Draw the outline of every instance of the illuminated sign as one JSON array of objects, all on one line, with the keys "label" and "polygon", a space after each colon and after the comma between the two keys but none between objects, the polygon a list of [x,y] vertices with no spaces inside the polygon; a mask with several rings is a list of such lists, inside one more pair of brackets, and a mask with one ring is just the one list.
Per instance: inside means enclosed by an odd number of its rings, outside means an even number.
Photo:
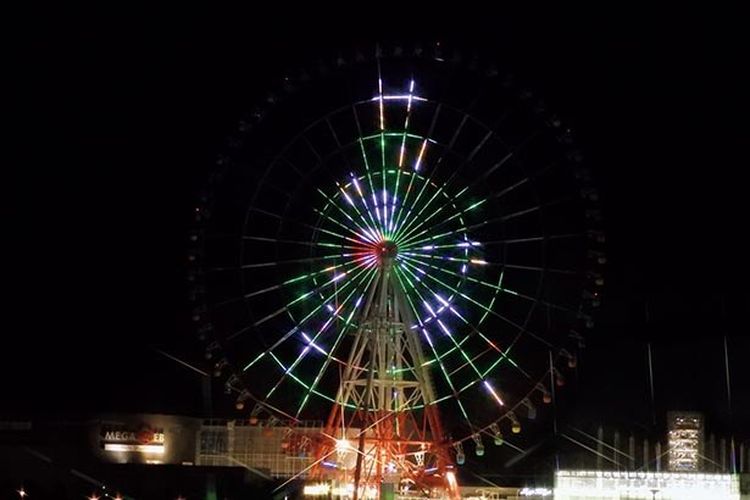
[{"label": "illuminated sign", "polygon": [[104,443],[104,451],[131,452],[150,453],[161,454],[165,453],[163,444],[159,445],[146,445],[130,444],[108,443]]},{"label": "illuminated sign", "polygon": [[548,488],[543,488],[539,487],[535,488],[523,487],[519,492],[519,496],[533,496],[542,497],[551,496],[554,491]]},{"label": "illuminated sign", "polygon": [[147,426],[143,426],[137,430],[118,428],[102,429],[101,438],[102,446],[105,451],[120,452],[133,452],[149,454],[164,454],[165,437],[162,429],[155,429]]},{"label": "illuminated sign", "polygon": [[556,472],[554,495],[555,500],[592,500],[624,498],[649,500],[655,498],[662,500],[740,500],[739,475],[719,474],[625,471],[598,471],[570,470]]}]

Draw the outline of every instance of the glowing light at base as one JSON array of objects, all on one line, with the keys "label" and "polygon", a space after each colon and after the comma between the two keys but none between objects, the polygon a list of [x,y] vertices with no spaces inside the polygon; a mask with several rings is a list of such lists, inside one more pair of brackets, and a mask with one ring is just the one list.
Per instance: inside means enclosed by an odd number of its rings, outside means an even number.
[{"label": "glowing light at base", "polygon": [[[321,482],[303,486],[303,495],[306,497],[347,498],[352,498],[354,491],[354,483],[339,484],[335,484],[331,482]],[[358,497],[363,499],[374,500],[378,498],[378,489],[373,486],[362,487],[361,485]]]}]

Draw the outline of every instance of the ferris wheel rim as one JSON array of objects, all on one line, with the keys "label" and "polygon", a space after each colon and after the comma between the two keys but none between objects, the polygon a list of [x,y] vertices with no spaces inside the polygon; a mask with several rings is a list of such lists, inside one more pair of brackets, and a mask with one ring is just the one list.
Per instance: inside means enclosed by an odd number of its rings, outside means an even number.
[{"label": "ferris wheel rim", "polygon": [[[528,322],[528,319],[532,313],[533,308],[537,307],[542,299],[541,291],[543,287],[543,281],[541,278],[538,283],[536,295],[532,301],[532,308],[526,318],[525,323]],[[335,110],[330,112],[327,116],[323,118],[319,118],[316,122],[312,123],[290,141],[289,140],[289,145],[295,141],[300,137],[316,123],[326,119],[335,112]],[[244,240],[246,236],[244,227],[245,228],[247,224],[247,217],[249,215],[251,208],[248,208],[245,220],[243,223],[242,239],[243,237],[242,246],[246,244]],[[519,338],[525,333],[523,330],[519,329],[516,339],[513,340],[512,345],[514,345]],[[350,106],[355,106],[359,103],[354,103],[341,106],[340,110],[346,108]],[[256,192],[260,190],[264,180],[258,181],[258,186]],[[465,113],[469,117],[473,118],[470,113],[462,110],[461,112]],[[464,441],[471,438],[467,436],[459,441]],[[488,425],[481,430],[484,431],[490,427]],[[272,168],[272,164],[269,164],[267,171]],[[315,175],[311,171],[307,176]],[[348,145],[341,145],[342,150],[345,146],[349,146],[351,143]],[[368,101],[358,101],[361,103],[365,103]],[[517,407],[520,403],[520,399],[516,405]],[[500,420],[504,417],[502,416],[497,420]],[[542,237],[546,239],[546,236],[542,236]],[[336,359],[337,362],[341,360]],[[533,392],[533,388],[530,392]]]}]

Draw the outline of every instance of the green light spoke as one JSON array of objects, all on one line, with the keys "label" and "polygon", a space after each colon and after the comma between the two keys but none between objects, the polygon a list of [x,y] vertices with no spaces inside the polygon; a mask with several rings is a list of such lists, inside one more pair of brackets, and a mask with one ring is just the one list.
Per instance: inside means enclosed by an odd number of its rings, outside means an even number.
[{"label": "green light spoke", "polygon": [[[414,261],[431,268],[461,279],[465,279],[468,281],[479,284],[497,291],[503,292],[508,294],[525,298],[534,299],[522,294],[492,283],[481,280],[477,278],[448,269],[441,266],[438,266],[420,258],[415,257],[411,254],[404,254],[404,258]],[[436,256],[426,254],[421,254],[427,256],[428,260]],[[442,260],[439,256],[435,258]]]},{"label": "green light spoke", "polygon": [[366,196],[364,194],[357,178],[352,175],[351,179],[356,191],[357,191],[366,213],[370,221],[372,227],[377,229],[377,233],[382,240],[383,234],[379,224],[373,216],[372,212],[369,207]]},{"label": "green light spoke", "polygon": [[[469,207],[463,210],[461,213],[465,213],[474,209],[489,199],[498,199],[524,184],[531,179],[527,177],[516,183],[494,194],[479,202],[473,204]],[[481,182],[498,167],[502,165],[504,162],[512,156],[509,154],[505,157],[487,172],[468,185],[453,199],[458,198],[460,194],[477,185]],[[447,187],[457,175],[458,171],[457,169],[453,174],[443,185],[443,187]],[[446,202],[441,209],[448,205],[450,202]],[[466,162],[465,162],[460,166],[462,167]]]},{"label": "green light spoke", "polygon": [[[479,335],[489,347],[500,355],[500,359],[505,359],[529,379],[530,375],[517,364],[509,355],[511,349],[513,344],[504,350],[499,348],[489,337],[479,330],[478,325],[475,325],[462,316],[456,309],[449,305],[447,308],[465,324],[470,329],[470,333],[465,336],[459,343],[460,346],[473,334]],[[438,295],[422,281],[420,282],[428,291],[434,295]],[[425,300],[415,287],[413,288],[423,301]],[[410,270],[404,268],[404,271],[409,273],[416,277]],[[486,371],[485,374],[481,374],[483,378],[486,375]],[[443,356],[448,354],[447,351]],[[494,304],[494,296],[492,302]]]},{"label": "green light spoke", "polygon": [[[358,182],[357,178],[352,175],[351,179],[352,182],[343,187],[337,184],[340,192],[346,199],[362,221],[376,238],[383,239],[383,234],[379,229],[378,224],[373,217],[368,205],[365,197]],[[360,199],[369,218],[368,222],[352,199],[344,189],[350,185],[354,185],[355,189],[358,193]]]},{"label": "green light spoke", "polygon": [[[396,241],[400,241],[405,233],[407,232],[413,223],[419,220],[422,214],[432,203],[439,195],[443,193],[444,186],[442,186],[437,189],[414,217],[409,221],[409,217],[420,197],[419,195],[407,214],[407,216],[404,222],[404,226],[398,231],[394,238]],[[427,186],[428,182],[423,183],[423,190]]]},{"label": "green light spoke", "polygon": [[[523,332],[520,331],[506,349],[502,350],[495,345],[490,339],[477,328],[462,316],[453,308],[448,308],[465,323],[472,331],[480,336],[489,346],[488,350],[493,350],[501,355],[498,358],[488,369],[483,372],[479,372],[473,364],[469,362],[466,355],[457,344],[457,347],[462,353],[467,361],[461,366],[471,365],[479,377],[460,389],[459,394],[468,389],[481,379],[485,379],[498,364],[504,360],[508,362],[528,379],[532,379],[531,375],[518,365],[508,354],[515,345]],[[423,286],[434,295],[436,293],[420,281]],[[414,290],[421,300],[425,300],[415,287]],[[471,335],[469,334],[458,344],[461,345]],[[403,270],[410,273],[416,278],[416,275],[407,269]],[[453,374],[462,368],[460,367],[450,373]],[[443,357],[453,350],[452,349],[442,355]],[[414,314],[418,315],[416,310]]]},{"label": "green light spoke", "polygon": [[[379,100],[380,122],[380,146],[381,152],[382,184],[383,197],[387,191],[385,141],[385,121],[384,110],[383,87],[383,83],[380,64],[378,59],[378,84]],[[383,233],[387,235],[387,203],[385,199],[383,201]]]},{"label": "green light spoke", "polygon": [[[412,212],[416,207],[423,195],[427,188],[427,186],[431,184],[431,177],[425,178],[420,178],[422,181],[422,185],[419,191],[413,201],[411,205],[406,210],[404,218],[403,223],[401,223],[399,229],[394,236],[394,240],[398,240],[403,229],[402,228],[406,226],[410,219]],[[402,205],[402,209],[406,206],[405,201]],[[416,173],[411,175],[417,175]]]},{"label": "green light spoke", "polygon": [[[488,308],[488,307],[440,280],[428,274],[423,274],[428,278],[443,286],[449,290],[453,291],[457,295],[476,305],[496,317],[514,327],[521,332],[527,333],[544,344],[548,347],[554,347],[552,344],[537,335],[494,310]],[[416,266],[404,260],[403,263],[407,266],[414,267],[416,270]]]},{"label": "green light spoke", "polygon": [[[287,369],[282,376],[266,395],[266,399],[270,398],[272,395],[281,384],[287,375],[292,373],[294,369],[307,355],[311,351],[310,347],[315,345],[317,339],[332,326],[338,314],[343,310],[347,303],[359,288],[355,286],[331,315],[318,330],[315,335],[311,338],[306,347],[303,351]],[[357,285],[361,285],[364,281],[363,278]],[[370,273],[376,273],[375,268]],[[328,354],[326,358],[330,358],[330,354]]]},{"label": "green light spoke", "polygon": [[407,134],[408,130],[412,104],[412,96],[414,85],[414,80],[411,80],[410,86],[409,97],[407,103],[407,109],[404,122],[403,133],[399,155],[397,174],[394,192],[392,197],[391,222],[389,229],[389,236],[393,236],[393,232],[396,227],[395,225],[396,219],[396,202],[398,197],[401,174],[403,167],[404,159],[405,155]]},{"label": "green light spoke", "polygon": [[[414,233],[443,211],[447,207],[451,206],[456,209],[455,201],[465,193],[465,189],[458,192],[455,196],[450,197],[444,189],[447,183],[440,189],[443,195],[448,201],[436,209],[432,209],[430,214],[425,218],[421,217],[422,213],[426,210],[435,198],[434,195],[412,221],[409,225],[402,230],[399,237],[402,244],[406,244],[415,237]],[[455,216],[451,216],[448,220],[444,219],[438,226],[448,222],[456,217],[460,217],[463,212],[458,212]],[[416,221],[420,221],[415,227],[410,226]],[[429,229],[424,229],[417,236],[425,233]],[[462,224],[464,222],[460,219]]]},{"label": "green light spoke", "polygon": [[305,241],[284,239],[252,236],[243,236],[242,239],[261,242],[286,244],[312,247],[335,248],[353,250],[362,250],[367,248],[361,244],[357,246],[325,242],[309,241]]},{"label": "green light spoke", "polygon": [[[473,429],[474,427],[462,403],[461,402],[452,380],[451,380],[446,369],[438,355],[435,347],[426,329],[421,328],[423,335],[426,339],[435,359],[436,359],[438,364],[445,379],[452,392],[452,395],[457,403],[469,427]],[[399,272],[397,271],[395,274],[403,290],[409,304],[409,306],[415,315],[418,314],[410,295],[406,292]]]},{"label": "green light spoke", "polygon": [[[464,358],[471,366],[477,375],[481,377],[481,373],[472,362],[470,358],[455,339],[449,328],[443,323],[441,319],[435,318],[442,331],[447,335]],[[419,328],[424,328],[425,324],[420,313],[415,310],[414,313],[419,323]],[[413,290],[424,303],[425,299],[415,287]],[[432,290],[429,291],[433,293]]]},{"label": "green light spoke", "polygon": [[317,232],[321,232],[325,234],[356,243],[361,244],[361,241],[329,230],[291,219],[286,218],[274,213],[253,207],[248,210],[250,211],[260,213],[277,219],[283,222],[292,222],[303,227],[305,227],[313,231],[313,233]]},{"label": "green light spoke", "polygon": [[325,212],[316,208],[312,210],[322,217],[342,228],[354,235],[358,237],[358,239],[353,241],[363,242],[370,241],[374,238],[357,224],[349,216],[350,221],[363,233],[359,233],[350,227],[345,224],[334,218],[330,215]]},{"label": "green light spoke", "polygon": [[246,264],[239,266],[240,269],[249,269],[279,266],[289,264],[294,264],[316,262],[333,259],[353,257],[359,257],[370,254],[367,252],[364,251],[360,252],[355,252],[331,254],[324,255],[316,257],[308,257],[296,259],[290,259],[278,261],[272,261],[260,263]]},{"label": "green light spoke", "polygon": [[[490,199],[499,199],[530,180],[528,177],[484,199],[474,203],[468,207],[460,211],[449,218],[441,221],[430,229],[434,230],[443,225],[448,223],[452,220],[459,216],[475,209]],[[513,218],[531,213],[541,208],[541,205],[510,214],[493,220],[494,221],[500,221],[504,222]],[[441,208],[446,207],[450,202],[446,202]],[[474,229],[470,225],[467,229]],[[469,188],[468,187],[464,189],[464,191]]]},{"label": "green light spoke", "polygon": [[[448,223],[458,218],[461,225],[465,225],[462,218],[463,214],[479,206],[483,201],[475,203],[468,208],[459,211],[447,218],[442,219],[438,224],[428,227],[420,232],[421,233],[414,234],[419,228],[425,226],[431,219],[440,214],[443,209],[450,205],[454,208],[457,206],[452,201],[434,210],[433,210],[429,216],[423,220],[408,233],[403,235],[402,245],[407,245],[416,238],[438,227]],[[453,198],[454,201],[460,194]]]},{"label": "green light spoke", "polygon": [[[502,350],[491,340],[485,334],[480,331],[478,326],[470,322],[454,308],[448,305],[448,309],[456,316],[460,319],[470,328],[471,332],[467,337],[472,334],[477,334],[487,343],[489,347],[493,349],[503,357],[506,357],[509,362],[523,372],[523,371],[507,354],[510,349]],[[421,281],[420,282],[423,286],[435,296],[435,292],[432,289]],[[413,272],[405,268],[404,271],[414,275]],[[494,304],[495,298],[494,295],[490,304]],[[502,276],[499,281],[500,283],[502,280]],[[463,343],[464,339],[460,342]],[[481,319],[479,325],[482,321]]]},{"label": "green light spoke", "polygon": [[[357,213],[366,227],[363,227],[352,218],[350,214],[337,204],[335,200],[328,196],[325,192],[318,188],[319,193],[326,198],[326,200],[340,212],[353,224],[360,230],[365,237],[361,238],[366,241],[371,240],[376,240],[378,232],[374,228],[370,227],[367,221],[361,215],[357,209]],[[352,201],[351,206],[356,209]],[[348,200],[348,195],[346,195]]]},{"label": "green light spoke", "polygon": [[[361,135],[360,139],[365,141],[372,140],[379,140],[380,136],[396,138],[400,138],[404,135],[404,131],[393,131],[389,132],[387,131],[381,134],[380,132],[374,134],[362,136]],[[425,140],[429,142],[435,142],[435,141],[425,136],[417,134],[407,132],[406,137],[410,139],[421,140]]]},{"label": "green light spoke", "polygon": [[[377,198],[371,171],[364,146],[363,140],[360,137],[359,142],[360,146],[366,171],[366,175],[368,179],[368,183],[370,188],[370,192],[376,213],[380,228],[381,234],[384,234],[384,231],[379,213]],[[357,118],[358,129],[359,127],[359,123]],[[356,111],[355,116],[356,118]]]},{"label": "green light spoke", "polygon": [[[347,331],[353,324],[352,322],[354,314],[360,305],[356,304],[354,305],[344,323],[344,327],[340,329],[338,334],[332,346],[329,350],[329,354],[325,359],[321,367],[316,375],[310,388],[303,398],[301,403],[296,412],[296,417],[299,417],[307,402],[312,391],[314,391],[326,370],[330,364],[331,360],[334,359],[333,354],[336,350],[339,344],[344,337]],[[368,283],[363,287],[364,291],[368,290],[378,273],[374,270],[370,273]],[[362,300],[365,294],[363,292],[358,299],[358,302]]]},{"label": "green light spoke", "polygon": [[[311,391],[317,395],[333,403],[337,403],[334,399],[327,395],[315,390]],[[297,383],[306,389],[310,388],[306,383],[294,375],[293,374],[289,376]],[[272,353],[270,355],[274,360],[281,368],[283,370],[287,369],[280,360]],[[345,405],[348,407],[354,409],[353,405]]]},{"label": "green light spoke", "polygon": [[[400,254],[400,256],[408,257],[424,257],[430,259],[445,261],[455,262],[467,264],[486,265],[491,265],[483,260],[477,259],[457,257],[437,255],[412,251],[405,251]],[[500,264],[491,264],[494,265],[502,265]]]},{"label": "green light spoke", "polygon": [[[546,208],[562,203],[571,199],[570,197],[563,197],[548,203],[537,205],[508,214],[488,219],[471,225],[465,226],[458,230],[442,234],[427,240],[432,240],[444,237],[459,232],[465,232],[498,222],[506,222],[511,219],[539,211]],[[434,229],[443,224],[441,222],[432,228]]]},{"label": "green light spoke", "polygon": [[[568,312],[572,312],[572,310],[563,306],[546,301],[500,286],[475,278],[471,276],[462,274],[443,267],[434,265],[419,258],[405,255],[404,258],[417,262],[428,267],[459,278],[465,277],[466,280],[511,295],[519,297],[532,302],[536,302],[537,301],[542,304],[556,309]],[[512,266],[504,266],[508,268]]]},{"label": "green light spoke", "polygon": [[354,260],[349,260],[343,263],[334,265],[321,270],[300,275],[294,278],[289,279],[279,284],[274,285],[248,293],[242,296],[247,299],[259,295],[275,290],[277,290],[289,285],[297,283],[304,280],[339,269],[342,269],[356,265],[359,260],[353,259]]},{"label": "green light spoke", "polygon": [[[475,362],[483,356],[494,351],[492,348],[486,348],[476,355],[471,358],[472,362]],[[449,373],[449,375],[454,376],[462,370],[469,366],[469,362],[464,362]],[[483,375],[480,373],[480,378]]]},{"label": "green light spoke", "polygon": [[[259,326],[269,320],[284,312],[288,311],[290,307],[297,303],[307,299],[314,294],[319,293],[324,289],[342,279],[348,273],[344,271],[344,273],[336,275],[334,277],[313,289],[304,293],[284,306],[271,313],[257,321],[252,325],[255,327]],[[364,267],[365,271],[369,267],[366,263],[361,263],[354,268],[365,266]]]},{"label": "green light spoke", "polygon": [[[346,289],[371,266],[367,265],[354,276],[345,282],[340,288],[322,300],[320,304],[315,307],[292,328],[287,332],[270,347],[265,350],[243,368],[243,371],[246,371],[269,352],[275,349],[298,331],[301,326],[323,308],[324,304]],[[288,306],[283,308],[279,312],[273,314],[276,315],[288,310]],[[305,296],[311,295],[314,292],[307,292]],[[251,326],[257,326],[257,322]]]},{"label": "green light spoke", "polygon": [[416,173],[411,173],[408,185],[402,200],[398,208],[394,225],[394,231],[397,232],[400,226],[401,222],[401,218],[404,212],[404,206],[406,206],[408,202],[408,198],[412,191],[414,180],[418,177]]}]

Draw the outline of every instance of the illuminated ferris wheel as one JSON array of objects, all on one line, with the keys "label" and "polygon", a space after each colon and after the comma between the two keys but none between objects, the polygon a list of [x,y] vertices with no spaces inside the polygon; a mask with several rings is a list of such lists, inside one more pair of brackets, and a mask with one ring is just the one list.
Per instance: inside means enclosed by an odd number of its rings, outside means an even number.
[{"label": "illuminated ferris wheel", "polygon": [[438,487],[449,493],[455,489],[453,466],[463,464],[468,445],[481,457],[485,441],[503,444],[506,434],[520,433],[523,419],[536,416],[538,403],[550,403],[555,385],[563,384],[565,367],[575,367],[580,325],[591,326],[589,307],[598,305],[599,267],[604,261],[596,195],[568,129],[535,97],[489,65],[434,47],[427,49],[379,49],[373,54],[342,57],[287,79],[243,123],[229,144],[196,215],[200,227],[193,235],[194,320],[227,390],[235,394],[237,408],[272,416],[288,424],[314,419],[326,422],[317,438],[308,441],[309,475],[337,479],[356,498],[372,497],[386,485],[430,495]]}]

